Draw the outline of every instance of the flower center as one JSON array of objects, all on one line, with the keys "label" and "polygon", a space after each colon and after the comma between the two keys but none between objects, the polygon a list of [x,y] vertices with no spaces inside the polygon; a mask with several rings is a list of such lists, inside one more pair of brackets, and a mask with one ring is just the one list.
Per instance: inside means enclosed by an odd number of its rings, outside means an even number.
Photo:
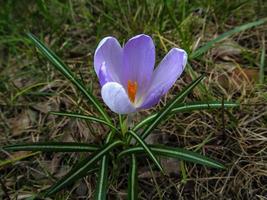
[{"label": "flower center", "polygon": [[137,91],[138,85],[136,81],[132,82],[131,80],[128,80],[127,88],[128,90],[128,95],[131,102],[134,103]]}]

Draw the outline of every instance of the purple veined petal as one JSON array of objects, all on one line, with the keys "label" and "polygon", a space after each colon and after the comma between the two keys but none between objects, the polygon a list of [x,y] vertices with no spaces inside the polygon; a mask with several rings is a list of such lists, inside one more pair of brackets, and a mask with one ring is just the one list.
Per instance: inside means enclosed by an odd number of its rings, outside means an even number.
[{"label": "purple veined petal", "polygon": [[164,58],[154,72],[150,87],[149,88],[142,104],[140,108],[144,108],[142,109],[148,108],[156,104],[159,100],[161,96],[167,93],[167,92],[173,85],[180,76],[184,70],[187,60],[187,54],[184,50],[176,48],[172,48],[169,52]]},{"label": "purple veined petal", "polygon": [[[97,75],[100,79],[101,72],[103,76],[103,70],[105,71],[106,77],[109,77],[110,81],[120,82],[120,78],[122,73],[122,54],[123,50],[116,38],[112,37],[106,37],[100,41],[94,55],[94,68]],[[103,69],[103,65],[105,65],[105,69]],[[101,78],[100,81],[101,83]]]},{"label": "purple veined petal", "polygon": [[127,84],[129,80],[133,82],[136,81],[138,85],[137,98],[143,94],[147,88],[151,80],[154,66],[155,62],[155,46],[151,37],[143,34],[134,37],[129,40],[125,45],[123,51],[123,65],[124,75],[123,84],[126,89]]},{"label": "purple veined petal", "polygon": [[160,99],[163,95],[163,90],[155,90],[153,91],[152,91],[148,94],[146,95],[145,99],[142,104],[138,109],[147,109],[152,107],[158,103]]},{"label": "purple veined petal", "polygon": [[120,114],[124,114],[131,113],[136,111],[136,109],[132,104],[129,99],[127,94],[123,86],[118,83],[114,82],[108,82],[102,87],[101,92],[101,93],[103,100],[108,107],[114,112]]}]

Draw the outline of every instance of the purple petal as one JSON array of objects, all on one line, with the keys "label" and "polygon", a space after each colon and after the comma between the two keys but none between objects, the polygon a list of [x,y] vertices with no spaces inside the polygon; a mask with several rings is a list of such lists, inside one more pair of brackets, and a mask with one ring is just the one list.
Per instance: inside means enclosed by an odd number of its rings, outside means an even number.
[{"label": "purple petal", "polygon": [[98,77],[99,77],[99,81],[102,87],[105,83],[109,82],[112,82],[112,80],[110,76],[107,72],[107,71],[106,67],[105,62],[103,62],[101,68],[100,66]]},{"label": "purple petal", "polygon": [[155,90],[153,91],[152,91],[148,94],[147,95],[145,98],[145,100],[139,108],[142,109],[147,109],[151,107],[152,107],[158,103],[163,94],[163,91],[159,90]]},{"label": "purple petal", "polygon": [[155,62],[155,47],[153,41],[149,36],[142,34],[134,37],[129,40],[125,45],[123,51],[123,57],[124,77],[123,84],[125,88],[128,80],[132,81],[136,81],[138,85],[137,97],[142,95],[147,88],[151,80],[154,66]]},{"label": "purple petal", "polygon": [[[99,44],[95,52],[94,59],[94,68],[96,73],[99,78],[104,76],[106,81],[111,81],[120,82],[120,76],[122,72],[122,53],[123,51],[119,43],[116,38],[112,37],[107,37],[103,39],[102,39]],[[101,80],[100,78],[100,82],[104,82]]]},{"label": "purple petal", "polygon": [[154,72],[150,87],[149,88],[147,93],[144,99],[145,99],[141,107],[142,108],[148,108],[156,104],[159,100],[161,96],[167,93],[167,92],[173,85],[180,76],[184,70],[187,60],[187,54],[184,50],[176,48],[173,48],[164,58]]},{"label": "purple petal", "polygon": [[106,105],[114,112],[120,114],[124,114],[131,113],[136,111],[136,109],[132,104],[129,99],[127,94],[123,87],[123,86],[118,83],[114,82],[108,82],[102,87],[101,92],[102,97]]}]

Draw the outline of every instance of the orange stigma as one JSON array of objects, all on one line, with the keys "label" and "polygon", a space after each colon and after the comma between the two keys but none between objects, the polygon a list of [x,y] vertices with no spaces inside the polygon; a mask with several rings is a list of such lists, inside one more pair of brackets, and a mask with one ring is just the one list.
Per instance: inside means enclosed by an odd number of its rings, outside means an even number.
[{"label": "orange stigma", "polygon": [[137,93],[137,89],[138,85],[136,81],[132,82],[133,81],[128,80],[127,89],[128,87],[128,94],[129,98],[132,103],[135,101],[136,93]]}]

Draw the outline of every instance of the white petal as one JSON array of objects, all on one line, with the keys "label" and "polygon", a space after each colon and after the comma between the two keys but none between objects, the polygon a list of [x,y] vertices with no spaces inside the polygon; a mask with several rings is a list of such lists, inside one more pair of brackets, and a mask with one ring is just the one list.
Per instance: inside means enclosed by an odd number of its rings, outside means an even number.
[{"label": "white petal", "polygon": [[120,114],[124,114],[131,113],[136,111],[136,109],[132,104],[129,99],[127,94],[123,86],[118,83],[114,82],[108,82],[102,87],[101,92],[101,93],[103,100],[108,107],[114,112]]}]

